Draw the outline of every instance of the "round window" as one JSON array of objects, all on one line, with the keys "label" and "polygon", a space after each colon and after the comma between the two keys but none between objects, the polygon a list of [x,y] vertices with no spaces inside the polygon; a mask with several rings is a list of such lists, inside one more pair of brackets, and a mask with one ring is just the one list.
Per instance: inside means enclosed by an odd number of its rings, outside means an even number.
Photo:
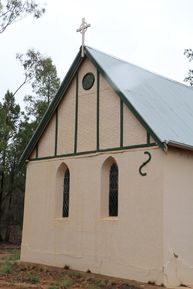
[{"label": "round window", "polygon": [[91,89],[92,85],[93,86],[95,79],[94,75],[92,74],[94,73],[90,73],[90,72],[88,73],[84,76],[82,81],[82,85],[85,90],[87,90]]}]

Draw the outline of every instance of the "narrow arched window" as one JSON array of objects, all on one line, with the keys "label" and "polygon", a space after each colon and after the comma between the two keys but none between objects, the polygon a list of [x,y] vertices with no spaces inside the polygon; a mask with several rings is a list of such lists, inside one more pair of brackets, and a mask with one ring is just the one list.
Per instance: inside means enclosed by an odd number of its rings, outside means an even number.
[{"label": "narrow arched window", "polygon": [[67,168],[64,173],[64,178],[63,195],[63,217],[68,217],[69,215],[69,197],[70,181],[70,173],[68,168]]},{"label": "narrow arched window", "polygon": [[109,216],[118,216],[118,168],[115,162],[110,166],[109,177]]}]

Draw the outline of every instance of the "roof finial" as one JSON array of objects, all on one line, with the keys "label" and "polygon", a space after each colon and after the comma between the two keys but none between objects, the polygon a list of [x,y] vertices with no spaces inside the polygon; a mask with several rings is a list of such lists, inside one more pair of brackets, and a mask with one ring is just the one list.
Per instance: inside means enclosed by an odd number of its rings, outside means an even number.
[{"label": "roof finial", "polygon": [[91,26],[91,24],[87,24],[85,21],[85,18],[82,18],[82,22],[79,29],[76,30],[76,32],[80,32],[82,35],[82,44],[81,57],[84,57],[84,48],[85,42],[84,44],[85,40],[85,33],[87,30],[87,28]]}]

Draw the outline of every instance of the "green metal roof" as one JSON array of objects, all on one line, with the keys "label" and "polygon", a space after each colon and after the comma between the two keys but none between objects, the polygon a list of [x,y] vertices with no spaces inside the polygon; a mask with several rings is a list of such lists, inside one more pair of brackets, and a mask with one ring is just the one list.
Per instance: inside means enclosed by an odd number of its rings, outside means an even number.
[{"label": "green metal roof", "polygon": [[163,143],[189,149],[193,149],[193,89],[190,87],[151,72],[96,50],[91,48],[87,48],[88,52],[102,70],[114,87],[118,94],[122,96],[127,104],[133,111],[136,116],[147,129],[153,133],[155,139],[163,144]]}]

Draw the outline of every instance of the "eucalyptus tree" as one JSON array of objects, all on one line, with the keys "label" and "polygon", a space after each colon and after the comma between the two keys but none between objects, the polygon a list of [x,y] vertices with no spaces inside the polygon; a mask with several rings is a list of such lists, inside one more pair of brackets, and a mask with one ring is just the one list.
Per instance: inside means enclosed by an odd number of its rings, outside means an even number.
[{"label": "eucalyptus tree", "polygon": [[17,132],[19,123],[20,111],[20,107],[17,103],[16,105],[14,95],[10,92],[8,90],[3,99],[3,103],[0,103],[0,140],[1,138],[0,147],[0,223],[1,227],[0,236],[0,240],[3,240],[2,232],[4,228],[2,227],[6,226],[6,221],[5,223],[6,216],[5,212],[7,208],[6,203],[7,199],[11,200],[11,195],[13,191],[12,189],[15,171],[16,160],[14,151],[14,147],[13,145],[16,140]]},{"label": "eucalyptus tree", "polygon": [[[56,67],[53,64],[51,58],[43,57],[38,51],[28,50],[25,55],[17,54],[17,57],[22,65],[24,73],[24,80],[18,87],[14,93],[8,91],[0,104],[0,229],[0,240],[10,240],[11,225],[22,222],[22,212],[18,217],[18,212],[15,208],[20,206],[19,213],[21,211],[24,193],[25,168],[16,173],[19,158],[37,126],[49,104],[59,87],[60,81],[57,75]],[[21,113],[20,108],[15,102],[15,96],[26,83],[30,84],[35,95],[25,97],[26,111]]]},{"label": "eucalyptus tree", "polygon": [[40,6],[36,1],[30,0],[32,1],[26,0],[27,1],[17,0],[0,0],[0,33],[2,33],[12,24],[22,19],[28,15],[32,15],[36,19],[40,18],[45,11],[45,8]]},{"label": "eucalyptus tree", "polygon": [[[26,73],[24,81],[19,85],[15,92],[7,91],[0,105],[0,240],[9,240],[10,234],[10,225],[17,223],[22,224],[22,212],[24,189],[24,182],[25,168],[16,173],[18,160],[26,144],[33,132],[35,127],[35,122],[34,124],[29,121],[29,117],[24,112],[20,113],[20,106],[15,101],[15,96],[20,89],[28,82],[35,78],[35,66],[38,62],[40,54],[37,53],[29,55],[29,64],[25,62],[25,71]],[[11,25],[29,15],[33,16],[36,19],[40,18],[45,12],[45,8],[36,1],[34,0],[0,0],[0,34],[4,32]]]},{"label": "eucalyptus tree", "polygon": [[57,75],[56,67],[53,63],[51,57],[46,57],[40,54],[40,52],[30,49],[24,54],[17,54],[17,58],[20,62],[23,68],[24,72],[24,80],[19,88],[27,82],[31,83],[33,95],[29,95],[25,96],[24,100],[26,104],[27,115],[35,119],[36,123],[38,124],[50,103],[54,97],[60,85],[60,80]]}]

